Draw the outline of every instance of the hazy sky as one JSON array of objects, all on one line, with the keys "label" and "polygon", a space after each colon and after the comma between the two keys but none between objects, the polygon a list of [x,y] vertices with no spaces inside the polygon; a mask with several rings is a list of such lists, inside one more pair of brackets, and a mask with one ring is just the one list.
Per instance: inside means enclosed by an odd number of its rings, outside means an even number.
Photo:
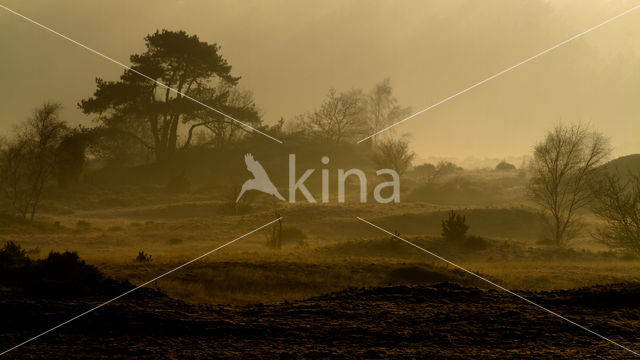
[{"label": "hazy sky", "polygon": [[[267,123],[315,109],[328,89],[369,88],[385,77],[390,77],[399,101],[417,111],[635,5],[634,1],[559,0],[555,1],[523,0],[280,1],[35,1],[4,0],[2,4],[127,64],[129,55],[144,50],[143,36],[158,29],[182,30],[199,35],[202,40],[221,44],[221,52],[233,67],[233,74],[242,76],[241,87],[252,91]],[[545,131],[558,122],[587,121],[612,139],[616,155],[640,152],[640,9],[398,127],[396,134],[411,133],[412,145],[422,159],[432,156],[463,157],[504,157],[527,154]],[[64,116],[73,123],[91,123],[76,109],[75,103],[93,93],[95,76],[115,80],[123,69],[0,8],[0,132],[5,132],[45,100],[61,101],[65,107]]]}]

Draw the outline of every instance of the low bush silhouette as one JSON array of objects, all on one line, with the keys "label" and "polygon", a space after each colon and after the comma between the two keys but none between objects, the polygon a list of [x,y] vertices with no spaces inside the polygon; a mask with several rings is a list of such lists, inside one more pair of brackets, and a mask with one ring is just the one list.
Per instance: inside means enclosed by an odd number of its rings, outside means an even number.
[{"label": "low bush silhouette", "polygon": [[442,232],[442,236],[448,243],[457,245],[465,249],[476,251],[485,249],[489,246],[489,242],[485,239],[479,236],[473,235],[466,235],[470,227],[466,223],[466,216],[457,214],[453,210],[448,213],[448,218],[441,220]]},{"label": "low bush silhouette", "polygon": [[46,283],[71,284],[93,284],[98,282],[104,278],[98,269],[91,265],[87,265],[84,260],[81,260],[76,252],[65,251],[64,253],[54,252],[50,252],[47,258],[38,261],[36,270],[41,275],[41,281]]},{"label": "low bush silhouette", "polygon": [[495,170],[498,171],[505,171],[516,170],[516,166],[505,161],[502,161],[496,165]]},{"label": "low bush silhouette", "polygon": [[139,251],[139,252],[136,258],[135,259],[136,262],[150,262],[152,258],[152,256],[151,255],[146,253],[143,251]]},{"label": "low bush silhouette", "polygon": [[18,267],[28,265],[31,261],[27,255],[25,250],[23,249],[17,244],[12,241],[8,241],[0,251],[0,268],[14,267]]},{"label": "low bush silhouette", "polygon": [[442,229],[442,235],[447,241],[461,243],[466,237],[466,233],[470,227],[466,223],[466,219],[464,215],[455,214],[457,213],[453,210],[449,212],[447,219],[443,219],[441,223]]},{"label": "low bush silhouette", "polygon": [[470,250],[481,250],[485,249],[489,246],[489,242],[485,239],[482,237],[474,235],[470,235],[464,240],[463,245],[466,248]]},{"label": "low bush silhouette", "polygon": [[0,251],[0,285],[17,290],[20,290],[27,294],[43,296],[76,296],[80,294],[100,294],[106,281],[112,284],[117,283],[113,280],[107,279],[96,267],[86,264],[84,260],[81,260],[76,252],[50,252],[47,258],[34,261],[27,256],[25,250],[13,242],[7,242]]}]

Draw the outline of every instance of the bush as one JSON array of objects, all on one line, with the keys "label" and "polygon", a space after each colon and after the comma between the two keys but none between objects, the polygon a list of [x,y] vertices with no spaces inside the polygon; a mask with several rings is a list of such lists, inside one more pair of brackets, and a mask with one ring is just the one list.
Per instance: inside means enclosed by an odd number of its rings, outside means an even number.
[{"label": "bush", "polygon": [[102,275],[96,267],[86,264],[84,260],[81,260],[76,252],[65,251],[64,253],[54,252],[50,252],[47,258],[42,260],[38,261],[38,273],[41,275],[40,280],[45,283],[61,283],[84,284],[92,284],[96,283],[102,279]]},{"label": "bush", "polygon": [[182,239],[178,238],[171,238],[167,241],[169,245],[176,245],[181,244],[183,243]]},{"label": "bush", "polygon": [[8,241],[0,251],[0,267],[4,268],[7,267],[23,266],[29,264],[31,260],[26,256],[26,251],[17,244],[12,241]]},{"label": "bush", "polygon": [[0,251],[0,285],[23,290],[27,293],[51,296],[75,296],[81,293],[94,293],[105,279],[101,272],[96,268],[87,264],[79,258],[77,253],[67,251],[63,253],[55,252],[50,252],[46,259],[32,261],[20,246],[12,242],[7,242]]},{"label": "bush", "polygon": [[136,262],[150,262],[152,258],[153,257],[149,254],[147,254],[143,251],[139,251],[139,252],[136,258],[135,259]]},{"label": "bush", "polygon": [[443,219],[441,223],[442,229],[442,236],[447,240],[453,242],[462,242],[466,237],[466,233],[470,227],[466,224],[466,220],[465,216],[456,214],[453,210],[450,211],[447,219]]},{"label": "bush", "polygon": [[420,177],[429,177],[433,175],[436,171],[436,166],[430,163],[424,163],[422,164],[414,167],[412,171],[413,175]]},{"label": "bush", "polygon": [[485,249],[489,246],[489,242],[485,239],[479,236],[471,235],[464,240],[464,247],[470,250],[481,250]]},{"label": "bush", "polygon": [[503,160],[503,161],[496,165],[495,170],[498,171],[504,171],[515,170],[516,168],[514,165],[507,162]]}]

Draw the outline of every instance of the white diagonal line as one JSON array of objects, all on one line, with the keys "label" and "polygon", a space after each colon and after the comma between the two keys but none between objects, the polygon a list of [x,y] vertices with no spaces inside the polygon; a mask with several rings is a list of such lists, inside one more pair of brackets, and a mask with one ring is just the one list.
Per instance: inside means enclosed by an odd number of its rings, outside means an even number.
[{"label": "white diagonal line", "polygon": [[479,82],[441,100],[411,115],[376,132],[358,141],[360,143],[367,140],[400,124],[405,122],[410,119],[436,107],[479,86],[500,76],[545,54],[597,29],[639,8],[640,8],[640,4],[639,4],[603,22],[565,40],[514,65],[487,78]]},{"label": "white diagonal line", "polygon": [[238,120],[231,116],[204,103],[169,86],[150,77],[104,54],[79,42],[44,25],[9,8],[1,4],[0,7],[1,8],[26,20],[44,29],[69,41],[85,49],[110,61],[149,80],[162,87],[182,96],[187,99],[192,101],[231,120],[251,130],[282,144],[282,141],[251,126],[243,122]]},{"label": "white diagonal line", "polygon": [[177,267],[154,278],[134,288],[103,303],[80,314],[54,327],[15,346],[0,353],[0,357],[40,337],[65,325],[98,309],[127,295],[157,280],[182,268],[217,251],[235,242],[260,230],[282,219],[282,217],[280,217],[263,225],[214,249],[195,258]]},{"label": "white diagonal line", "polygon": [[357,219],[402,241],[412,246],[469,274],[486,282],[495,287],[521,299],[526,302],[555,316],[590,333],[635,355],[640,357],[640,353],[632,350],[577,323],[561,315],[538,304],[504,287],[493,282],[442,257],[411,242],[385,229],[359,217]]}]

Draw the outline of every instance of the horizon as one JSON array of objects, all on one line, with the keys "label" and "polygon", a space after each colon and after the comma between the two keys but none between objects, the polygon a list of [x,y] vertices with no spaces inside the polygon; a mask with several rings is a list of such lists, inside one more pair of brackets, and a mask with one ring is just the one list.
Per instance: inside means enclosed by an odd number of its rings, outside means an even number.
[{"label": "horizon", "polygon": [[[203,3],[165,2],[148,10],[143,4],[99,5],[73,1],[58,2],[54,10],[39,6],[39,2],[8,1],[6,5],[127,64],[129,55],[143,50],[143,37],[161,28],[182,29],[204,41],[221,45],[221,54],[229,60],[234,75],[241,76],[240,88],[252,91],[265,123],[272,124],[282,117],[287,121],[317,108],[330,87],[342,92],[354,88],[368,89],[388,76],[400,105],[411,107],[414,112],[548,47],[628,7],[631,2],[592,2],[579,6],[567,1],[532,1],[523,6],[500,0],[481,7],[470,0],[460,0],[445,4],[406,2],[401,7],[375,1],[365,8],[358,3],[291,4],[273,7],[265,4],[224,2],[215,4]],[[502,158],[527,155],[546,130],[557,123],[586,122],[612,139],[613,157],[640,152],[640,110],[635,104],[640,82],[640,24],[637,12],[598,30],[393,129],[396,135],[409,134],[412,148],[419,158],[440,157],[463,159],[469,157]],[[0,26],[0,43],[6,51],[0,55],[0,78],[6,79],[0,89],[5,105],[0,114],[0,132],[7,133],[12,125],[26,118],[43,99],[62,102],[62,117],[74,124],[90,125],[93,118],[82,115],[74,104],[93,94],[95,76],[114,81],[123,69],[3,11]],[[197,20],[209,17],[211,13],[223,13],[213,23]],[[42,58],[48,59],[48,66],[38,65]]]}]

